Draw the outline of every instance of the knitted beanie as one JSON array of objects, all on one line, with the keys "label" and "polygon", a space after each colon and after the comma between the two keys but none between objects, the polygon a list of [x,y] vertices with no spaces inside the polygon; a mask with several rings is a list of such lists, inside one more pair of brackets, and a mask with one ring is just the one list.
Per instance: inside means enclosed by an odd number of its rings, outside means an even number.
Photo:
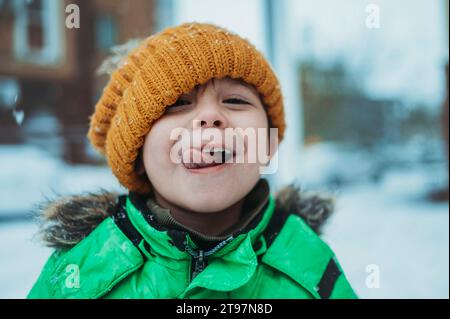
[{"label": "knitted beanie", "polygon": [[129,190],[138,193],[147,193],[151,191],[151,185],[146,175],[140,175],[136,172],[135,163],[146,136],[155,121],[163,115],[166,107],[176,102],[180,95],[188,93],[198,85],[202,85],[214,78],[220,79],[226,77],[242,80],[254,86],[260,95],[268,116],[270,127],[278,128],[278,141],[282,140],[285,129],[282,95],[278,79],[262,54],[247,40],[223,28],[211,24],[199,23],[185,23],[178,26],[168,28],[145,39],[121,61],[120,66],[112,73],[109,81],[95,107],[95,112],[90,118],[88,137],[94,148],[107,157],[108,164],[121,184]]}]

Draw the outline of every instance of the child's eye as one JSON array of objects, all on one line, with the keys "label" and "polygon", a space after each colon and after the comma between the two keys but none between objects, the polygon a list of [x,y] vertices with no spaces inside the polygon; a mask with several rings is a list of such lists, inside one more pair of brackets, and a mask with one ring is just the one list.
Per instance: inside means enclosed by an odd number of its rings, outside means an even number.
[{"label": "child's eye", "polygon": [[224,103],[235,104],[250,104],[250,103],[244,100],[236,98],[232,98],[224,100]]}]

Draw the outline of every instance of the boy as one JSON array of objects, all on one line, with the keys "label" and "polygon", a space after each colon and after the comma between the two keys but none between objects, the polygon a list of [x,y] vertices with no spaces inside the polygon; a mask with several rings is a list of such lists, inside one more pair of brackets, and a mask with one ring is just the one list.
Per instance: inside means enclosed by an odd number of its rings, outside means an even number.
[{"label": "boy", "polygon": [[[278,80],[265,59],[247,40],[211,24],[186,23],[165,30],[145,40],[125,58],[115,72],[96,106],[88,136],[93,145],[106,156],[109,165],[121,184],[129,190],[128,196],[105,193],[70,197],[50,204],[44,209],[42,234],[47,244],[56,248],[30,293],[29,298],[352,298],[356,297],[332,251],[315,233],[332,210],[332,200],[323,197],[303,194],[293,187],[285,188],[274,198],[265,179],[260,178],[260,168],[267,162],[261,159],[250,161],[252,137],[241,134],[243,130],[256,132],[253,137],[274,139],[268,132],[271,127],[277,129],[275,139],[282,140],[285,128],[282,97]],[[232,140],[226,138],[227,129],[237,133]],[[270,147],[266,155],[271,159],[276,148]],[[266,145],[268,141],[258,144],[258,149]]]}]

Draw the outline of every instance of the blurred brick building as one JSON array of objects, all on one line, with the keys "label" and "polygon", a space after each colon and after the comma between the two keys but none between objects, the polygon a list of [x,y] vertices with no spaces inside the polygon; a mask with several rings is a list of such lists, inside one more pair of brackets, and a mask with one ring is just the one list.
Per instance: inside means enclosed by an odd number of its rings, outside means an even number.
[{"label": "blurred brick building", "polygon": [[[155,0],[88,0],[0,0],[0,144],[14,144],[27,143],[36,144],[63,157],[69,163],[80,163],[92,161],[95,157],[90,153],[86,137],[89,116],[93,110],[95,102],[107,80],[106,76],[100,77],[96,75],[97,68],[108,54],[112,46],[126,42],[129,38],[143,37],[155,32]],[[73,12],[71,4],[79,8],[79,28],[66,28],[66,20]],[[23,112],[23,123],[18,122],[17,115]]]}]

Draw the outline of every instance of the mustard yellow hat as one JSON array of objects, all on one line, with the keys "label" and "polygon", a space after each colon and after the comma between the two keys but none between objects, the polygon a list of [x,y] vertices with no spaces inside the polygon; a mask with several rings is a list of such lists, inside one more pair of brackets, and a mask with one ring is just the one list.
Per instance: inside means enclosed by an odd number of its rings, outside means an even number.
[{"label": "mustard yellow hat", "polygon": [[108,164],[121,184],[132,192],[147,193],[151,191],[151,186],[147,176],[140,175],[136,172],[135,163],[145,138],[155,121],[163,115],[166,107],[176,102],[180,95],[188,93],[198,85],[202,85],[214,78],[230,77],[234,79],[240,79],[254,86],[260,95],[265,106],[271,128],[278,128],[278,138],[281,143],[285,129],[284,113],[281,89],[277,78],[266,59],[249,41],[223,28],[211,24],[197,23],[185,23],[178,26],[168,28],[143,40],[140,45],[129,53],[113,73],[99,100],[91,117],[88,138],[94,147],[106,156]]}]

